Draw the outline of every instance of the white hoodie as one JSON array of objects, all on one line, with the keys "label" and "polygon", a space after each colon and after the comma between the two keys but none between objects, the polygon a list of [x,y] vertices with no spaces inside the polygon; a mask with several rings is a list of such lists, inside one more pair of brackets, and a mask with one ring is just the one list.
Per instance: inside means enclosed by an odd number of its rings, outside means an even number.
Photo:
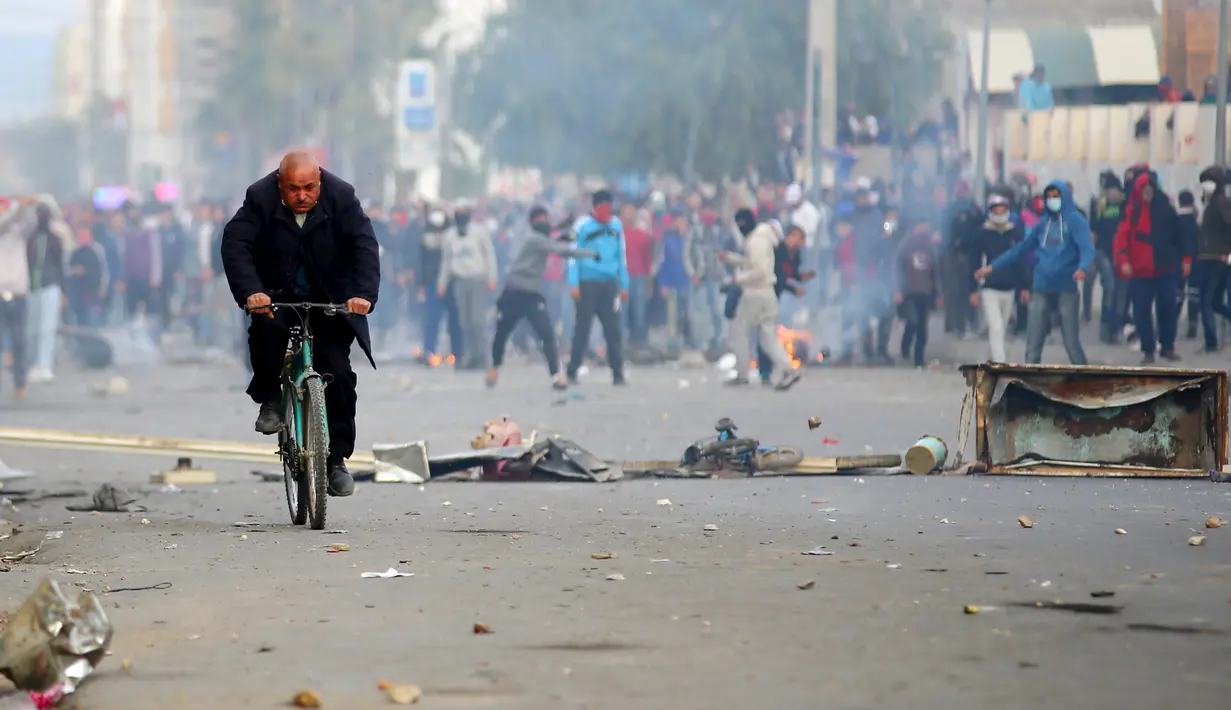
[{"label": "white hoodie", "polygon": [[9,208],[0,215],[0,295],[23,296],[28,295],[30,284],[29,263],[27,253],[27,236],[35,224],[33,207],[21,207],[12,202]]},{"label": "white hoodie", "polygon": [[762,291],[772,291],[776,282],[775,269],[775,249],[779,241],[778,229],[772,223],[762,222],[745,238],[743,256],[737,264],[739,269],[734,282],[743,288],[745,292]]}]

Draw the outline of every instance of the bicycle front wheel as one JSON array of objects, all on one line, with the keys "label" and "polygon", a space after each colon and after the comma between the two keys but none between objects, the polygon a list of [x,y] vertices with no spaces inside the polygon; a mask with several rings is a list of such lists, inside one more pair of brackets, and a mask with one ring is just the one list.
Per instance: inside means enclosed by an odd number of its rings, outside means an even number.
[{"label": "bicycle front wheel", "polygon": [[303,525],[307,520],[309,506],[308,486],[304,485],[303,467],[300,448],[300,444],[296,439],[297,396],[293,386],[287,384],[284,389],[283,428],[279,434],[280,452],[282,457],[284,472],[284,481],[288,506],[293,525]]},{"label": "bicycle front wheel", "polygon": [[304,428],[305,441],[301,443],[305,450],[302,458],[305,470],[302,481],[307,490],[309,523],[312,529],[321,530],[325,527],[327,498],[327,471],[328,445],[326,411],[323,381],[318,377],[309,377],[304,385],[306,390],[303,406]]}]

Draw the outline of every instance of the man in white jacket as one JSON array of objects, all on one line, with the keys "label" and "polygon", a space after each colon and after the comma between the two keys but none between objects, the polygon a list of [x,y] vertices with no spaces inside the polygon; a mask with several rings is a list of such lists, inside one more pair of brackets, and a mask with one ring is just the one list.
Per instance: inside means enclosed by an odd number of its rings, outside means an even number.
[{"label": "man in white jacket", "polygon": [[27,256],[27,236],[32,226],[32,209],[28,204],[30,200],[22,199],[20,204],[0,195],[0,341],[4,340],[6,335],[11,345],[14,396],[19,399],[24,398],[27,381],[26,356],[27,337],[26,328],[30,273]]},{"label": "man in white jacket", "polygon": [[[777,337],[778,301],[774,291],[775,278],[775,248],[783,236],[781,225],[775,219],[760,224],[745,238],[742,255],[724,252],[720,258],[738,268],[734,283],[742,290],[730,332],[730,347],[736,358],[737,377],[729,383],[733,385],[747,385],[750,366],[750,347],[752,338],[756,337],[761,348],[773,361],[777,372],[782,373],[775,389],[785,391],[801,380],[802,372],[794,366]],[[741,215],[737,214],[735,221],[739,222]]]}]

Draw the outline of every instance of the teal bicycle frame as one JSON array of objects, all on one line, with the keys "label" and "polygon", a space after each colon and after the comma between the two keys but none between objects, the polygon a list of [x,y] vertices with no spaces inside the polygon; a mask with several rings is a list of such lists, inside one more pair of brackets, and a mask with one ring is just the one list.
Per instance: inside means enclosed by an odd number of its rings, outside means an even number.
[{"label": "teal bicycle frame", "polygon": [[[293,422],[284,422],[284,426],[290,426],[300,451],[307,435],[302,407],[305,395],[305,384],[309,378],[323,378],[320,374],[316,373],[313,366],[312,339],[310,331],[305,323],[301,332],[297,333],[292,329],[291,350],[287,357],[284,372],[284,396],[290,396],[293,413]],[[327,428],[324,433],[325,443],[329,445],[329,433]],[[301,468],[304,461],[300,461],[295,464]]]}]

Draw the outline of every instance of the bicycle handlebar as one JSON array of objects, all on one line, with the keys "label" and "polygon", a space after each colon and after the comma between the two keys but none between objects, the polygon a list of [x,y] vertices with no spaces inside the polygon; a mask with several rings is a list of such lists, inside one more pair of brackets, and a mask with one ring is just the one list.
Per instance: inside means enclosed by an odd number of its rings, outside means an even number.
[{"label": "bicycle handlebar", "polygon": [[334,315],[339,313],[350,314],[347,304],[310,303],[312,302],[273,302],[267,305],[254,307],[244,306],[243,308],[246,312],[250,313],[261,310],[268,309],[275,310],[279,308],[290,308],[298,310],[322,310],[328,315]]}]

